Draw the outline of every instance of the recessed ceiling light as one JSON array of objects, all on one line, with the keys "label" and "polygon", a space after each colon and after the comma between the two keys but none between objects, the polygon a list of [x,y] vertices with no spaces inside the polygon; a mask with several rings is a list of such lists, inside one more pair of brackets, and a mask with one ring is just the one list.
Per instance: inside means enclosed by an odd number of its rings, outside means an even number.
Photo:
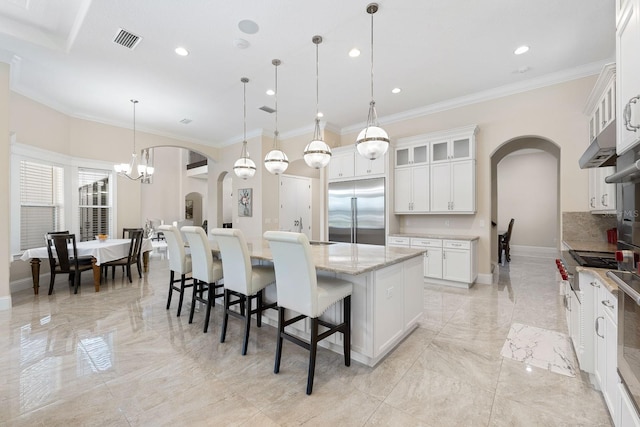
[{"label": "recessed ceiling light", "polygon": [[271,89],[268,89],[266,92],[267,95],[272,96],[275,94],[275,91]]},{"label": "recessed ceiling light", "polygon": [[243,33],[248,34],[254,34],[258,32],[259,31],[259,27],[257,23],[251,20],[242,20],[238,23],[238,27]]},{"label": "recessed ceiling light", "polygon": [[183,47],[178,47],[175,49],[175,53],[181,56],[187,56],[189,53],[189,51]]},{"label": "recessed ceiling light", "polygon": [[360,50],[356,48],[354,48],[349,51],[349,56],[353,58],[360,56]]},{"label": "recessed ceiling light", "polygon": [[514,54],[519,55],[526,53],[528,50],[529,52],[529,46],[523,45],[515,49]]},{"label": "recessed ceiling light", "polygon": [[401,88],[397,88],[397,87],[393,89],[392,90],[391,92],[395,94],[399,93],[401,92]]}]

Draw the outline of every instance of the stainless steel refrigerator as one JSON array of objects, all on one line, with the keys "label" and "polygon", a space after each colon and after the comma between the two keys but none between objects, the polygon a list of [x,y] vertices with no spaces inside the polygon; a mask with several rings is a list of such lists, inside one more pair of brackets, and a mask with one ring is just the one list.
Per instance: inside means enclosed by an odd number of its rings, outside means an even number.
[{"label": "stainless steel refrigerator", "polygon": [[381,245],[385,245],[385,183],[384,178],[369,179],[332,183],[328,185],[328,211],[329,241]]}]

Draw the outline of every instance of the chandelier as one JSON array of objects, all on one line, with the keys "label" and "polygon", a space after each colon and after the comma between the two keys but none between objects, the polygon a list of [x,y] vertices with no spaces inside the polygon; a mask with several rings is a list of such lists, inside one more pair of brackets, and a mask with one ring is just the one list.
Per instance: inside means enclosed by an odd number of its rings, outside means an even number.
[{"label": "chandelier", "polygon": [[278,58],[271,61],[275,68],[275,125],[273,149],[265,155],[264,164],[266,169],[271,173],[277,175],[284,173],[288,167],[288,159],[285,153],[279,148],[278,135],[278,105],[277,100],[278,90],[277,86],[278,80],[277,67],[282,63]]},{"label": "chandelier", "polygon": [[359,134],[356,141],[356,146],[359,154],[371,160],[373,160],[385,154],[389,145],[389,138],[387,132],[378,126],[378,121],[375,106],[373,76],[373,15],[378,11],[378,3],[370,3],[365,10],[371,15],[371,70],[370,74],[371,78],[371,98],[367,121],[367,126]]},{"label": "chandelier", "polygon": [[[138,100],[130,100],[133,105],[133,149],[130,162],[128,163],[123,163],[114,165],[114,169],[117,174],[132,180],[140,180],[143,182],[149,182],[149,178],[154,172],[154,167],[149,166],[149,150],[147,149],[143,150],[144,163],[138,162],[136,151],[136,131],[135,110]],[[131,175],[137,172],[137,175]]]},{"label": "chandelier", "polygon": [[243,138],[241,156],[234,164],[233,169],[236,175],[240,178],[245,180],[254,176],[256,171],[256,165],[250,158],[247,151],[246,128],[246,85],[249,81],[249,79],[245,77],[241,78],[243,85],[243,92],[244,96],[243,99],[244,115],[243,121],[244,125],[243,130]]},{"label": "chandelier", "polygon": [[312,141],[306,146],[303,157],[307,165],[316,169],[324,168],[330,162],[331,156],[331,149],[322,138],[320,128],[319,95],[319,76],[318,46],[322,41],[322,37],[317,35],[312,38],[312,42],[316,45],[316,109],[315,128]]}]

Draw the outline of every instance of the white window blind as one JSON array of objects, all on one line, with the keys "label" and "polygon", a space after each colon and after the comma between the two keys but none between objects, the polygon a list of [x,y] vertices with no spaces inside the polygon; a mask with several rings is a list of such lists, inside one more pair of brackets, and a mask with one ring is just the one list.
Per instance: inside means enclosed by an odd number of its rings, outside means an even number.
[{"label": "white window blind", "polygon": [[112,212],[110,187],[111,172],[106,170],[86,169],[78,169],[78,183],[80,235],[80,241],[84,241],[94,239],[97,234],[106,234],[111,235],[111,216]]},{"label": "white window blind", "polygon": [[20,164],[20,246],[21,250],[44,246],[44,234],[51,231],[58,231],[64,229],[64,170],[60,167],[24,160]]}]

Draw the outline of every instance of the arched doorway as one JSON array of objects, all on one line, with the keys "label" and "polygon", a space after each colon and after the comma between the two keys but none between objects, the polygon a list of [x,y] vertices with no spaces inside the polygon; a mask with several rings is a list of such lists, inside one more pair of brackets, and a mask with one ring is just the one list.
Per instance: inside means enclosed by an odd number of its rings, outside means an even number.
[{"label": "arched doorway", "polygon": [[515,217],[514,228],[511,245],[519,243],[521,248],[543,248],[552,246],[557,250],[560,244],[561,215],[560,208],[560,162],[561,158],[560,147],[550,140],[535,136],[523,136],[504,142],[491,154],[491,219],[494,226],[491,234],[492,264],[498,261],[498,233],[505,229],[510,218]]}]

